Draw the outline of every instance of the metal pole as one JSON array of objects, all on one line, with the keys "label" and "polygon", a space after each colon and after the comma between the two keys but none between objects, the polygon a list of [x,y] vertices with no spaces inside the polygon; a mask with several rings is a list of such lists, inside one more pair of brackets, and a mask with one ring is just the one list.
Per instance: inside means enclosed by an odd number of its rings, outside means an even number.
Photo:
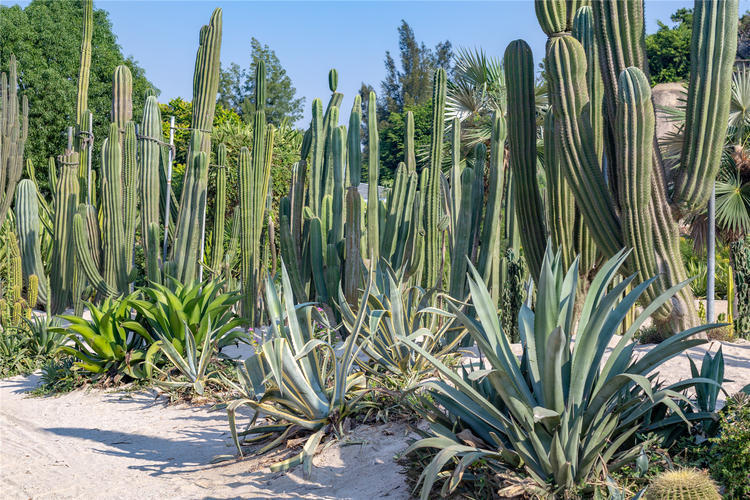
[{"label": "metal pole", "polygon": [[73,127],[71,126],[67,128],[67,144],[66,153],[68,153],[72,152],[73,148]]},{"label": "metal pole", "polygon": [[706,314],[706,319],[708,323],[713,323],[714,319],[715,268],[715,183],[708,203],[708,220],[707,243],[707,281]]},{"label": "metal pole", "polygon": [[90,205],[91,203],[91,198],[92,188],[91,184],[92,180],[92,167],[93,145],[93,114],[89,112],[89,125],[88,130],[90,135],[88,137],[89,141],[87,165],[87,204]]},{"label": "metal pole", "polygon": [[170,116],[170,125],[169,142],[170,146],[168,160],[167,180],[164,221],[163,257],[162,262],[162,271],[163,271],[167,256],[168,230],[170,218],[171,190],[174,139],[175,121],[175,116]]}]

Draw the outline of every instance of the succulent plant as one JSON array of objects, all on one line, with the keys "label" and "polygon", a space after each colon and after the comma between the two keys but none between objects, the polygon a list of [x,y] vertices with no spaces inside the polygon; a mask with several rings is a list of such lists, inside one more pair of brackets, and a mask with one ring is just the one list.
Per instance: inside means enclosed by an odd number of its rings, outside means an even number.
[{"label": "succulent plant", "polygon": [[686,468],[684,469],[672,470],[663,472],[654,478],[650,483],[645,496],[646,500],[717,500],[721,498],[716,485],[710,478],[706,472],[695,469]]}]

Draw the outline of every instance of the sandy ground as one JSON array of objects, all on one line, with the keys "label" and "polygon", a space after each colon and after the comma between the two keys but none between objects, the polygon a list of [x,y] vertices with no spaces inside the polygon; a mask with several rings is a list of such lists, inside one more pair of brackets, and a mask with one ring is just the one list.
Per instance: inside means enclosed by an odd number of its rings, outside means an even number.
[{"label": "sandy ground", "polygon": [[357,428],[349,435],[348,443],[333,445],[315,457],[310,480],[304,479],[300,468],[284,473],[271,473],[267,466],[273,462],[268,458],[235,460],[210,464],[214,456],[234,453],[224,410],[211,412],[208,407],[168,406],[148,393],[109,393],[102,391],[78,391],[57,397],[30,398],[24,393],[36,384],[36,376],[0,380],[0,495],[4,498],[222,498],[353,498],[409,498],[409,491],[393,457],[406,448],[407,430],[401,423]]},{"label": "sandy ground", "polygon": [[[209,407],[168,406],[148,392],[132,393],[94,391],[78,391],[57,397],[30,397],[25,393],[37,384],[38,376],[0,380],[0,489],[4,498],[341,498],[361,499],[382,498],[410,498],[410,493],[394,457],[404,450],[409,436],[406,426],[396,423],[355,429],[345,442],[329,447],[316,457],[311,478],[305,481],[299,468],[286,473],[271,473],[268,467],[272,457],[248,458],[211,464],[213,457],[234,453],[224,411],[211,411]],[[750,382],[750,342],[723,344],[726,378],[733,380],[723,385],[730,395]],[[667,383],[689,377],[689,364],[684,354],[662,366],[660,375]],[[699,364],[706,347],[690,349],[689,355]],[[720,343],[714,342],[707,347],[715,353]],[[642,355],[650,346],[638,346],[637,351]]]}]

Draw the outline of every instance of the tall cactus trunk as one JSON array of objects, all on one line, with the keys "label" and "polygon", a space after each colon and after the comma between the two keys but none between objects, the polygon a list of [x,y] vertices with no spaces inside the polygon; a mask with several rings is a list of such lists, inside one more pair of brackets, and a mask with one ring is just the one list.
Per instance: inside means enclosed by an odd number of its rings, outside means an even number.
[{"label": "tall cactus trunk", "polygon": [[78,154],[73,152],[59,156],[58,160],[61,165],[55,200],[55,213],[53,239],[52,269],[50,286],[51,292],[51,306],[50,310],[52,314],[59,314],[72,304],[73,296],[73,280],[75,269],[75,245],[71,229],[74,217],[77,212],[80,186],[78,176]]},{"label": "tall cactus trunk", "polygon": [[447,77],[444,70],[440,67],[435,73],[433,84],[431,143],[429,165],[429,176],[426,187],[424,219],[425,243],[424,274],[422,278],[423,283],[426,288],[439,287],[441,283],[442,257],[440,250],[440,228],[442,212],[441,208],[442,158],[446,86]]},{"label": "tall cactus trunk", "polygon": [[4,222],[11,205],[17,184],[22,174],[25,144],[28,134],[28,102],[25,95],[21,100],[21,109],[19,114],[17,66],[15,56],[11,54],[10,61],[10,74],[0,73],[0,135],[2,139],[0,143],[0,225]]},{"label": "tall cactus trunk", "polygon": [[[710,2],[696,1],[691,48],[691,73],[688,93],[686,139],[672,197],[668,193],[664,167],[653,130],[654,119],[647,74],[642,0],[592,3],[594,22],[586,21],[589,12],[583,9],[575,23],[577,39],[569,31],[573,14],[569,4],[550,0],[536,2],[538,21],[548,36],[546,66],[555,125],[560,127],[560,159],[563,173],[574,195],[581,214],[601,253],[607,258],[623,247],[632,247],[633,251],[624,269],[626,273],[639,272],[639,280],[654,275],[660,276],[645,297],[654,297],[688,277],[679,250],[679,223],[684,216],[703,208],[718,170],[727,122],[732,66],[736,52],[737,0]],[[664,333],[679,331],[697,323],[692,292],[685,286],[671,301],[655,313],[654,319]],[[599,99],[591,71],[587,71],[587,54],[590,58],[594,48],[597,49],[606,99],[602,107],[603,121],[595,121],[590,114],[598,113]],[[593,47],[584,22],[593,27],[597,47]],[[602,171],[601,157],[606,158],[607,172]]]}]

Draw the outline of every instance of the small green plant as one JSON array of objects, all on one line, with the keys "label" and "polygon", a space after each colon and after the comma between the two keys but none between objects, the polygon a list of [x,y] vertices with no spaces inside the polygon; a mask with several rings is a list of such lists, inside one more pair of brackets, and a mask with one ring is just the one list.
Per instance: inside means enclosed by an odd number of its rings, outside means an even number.
[{"label": "small green plant", "polygon": [[25,318],[26,328],[29,337],[28,341],[28,345],[31,355],[38,357],[51,357],[57,354],[60,347],[66,342],[66,335],[58,329],[62,324],[59,318],[54,317],[44,314],[42,315],[34,315],[31,319]]},{"label": "small green plant", "polygon": [[721,496],[718,492],[716,485],[708,476],[705,472],[695,469],[680,469],[664,472],[655,477],[650,484],[646,493],[646,500],[720,500]]},{"label": "small green plant", "polygon": [[35,369],[35,363],[32,355],[27,346],[27,340],[24,332],[14,329],[0,330],[0,378],[4,378],[31,372]]},{"label": "small green plant", "polygon": [[711,439],[712,445],[709,452],[709,469],[712,476],[726,488],[726,495],[732,498],[747,498],[750,494],[750,396],[744,392],[740,392],[728,399],[726,405],[720,412],[719,435]]},{"label": "small green plant", "polygon": [[44,396],[52,394],[60,394],[72,391],[84,385],[88,379],[82,375],[81,371],[75,368],[75,358],[70,356],[66,356],[61,359],[50,359],[43,363],[41,370],[40,384],[30,394],[37,396]]},{"label": "small green plant", "polygon": [[99,307],[86,303],[92,317],[91,321],[75,316],[60,316],[71,323],[67,326],[55,328],[56,332],[65,333],[67,338],[73,345],[60,346],[60,351],[76,358],[75,366],[98,376],[107,375],[118,379],[123,374],[135,379],[142,379],[148,377],[144,364],[147,356],[146,347],[153,343],[153,339],[139,323],[131,319],[132,310],[127,300],[119,300],[106,298]]}]

